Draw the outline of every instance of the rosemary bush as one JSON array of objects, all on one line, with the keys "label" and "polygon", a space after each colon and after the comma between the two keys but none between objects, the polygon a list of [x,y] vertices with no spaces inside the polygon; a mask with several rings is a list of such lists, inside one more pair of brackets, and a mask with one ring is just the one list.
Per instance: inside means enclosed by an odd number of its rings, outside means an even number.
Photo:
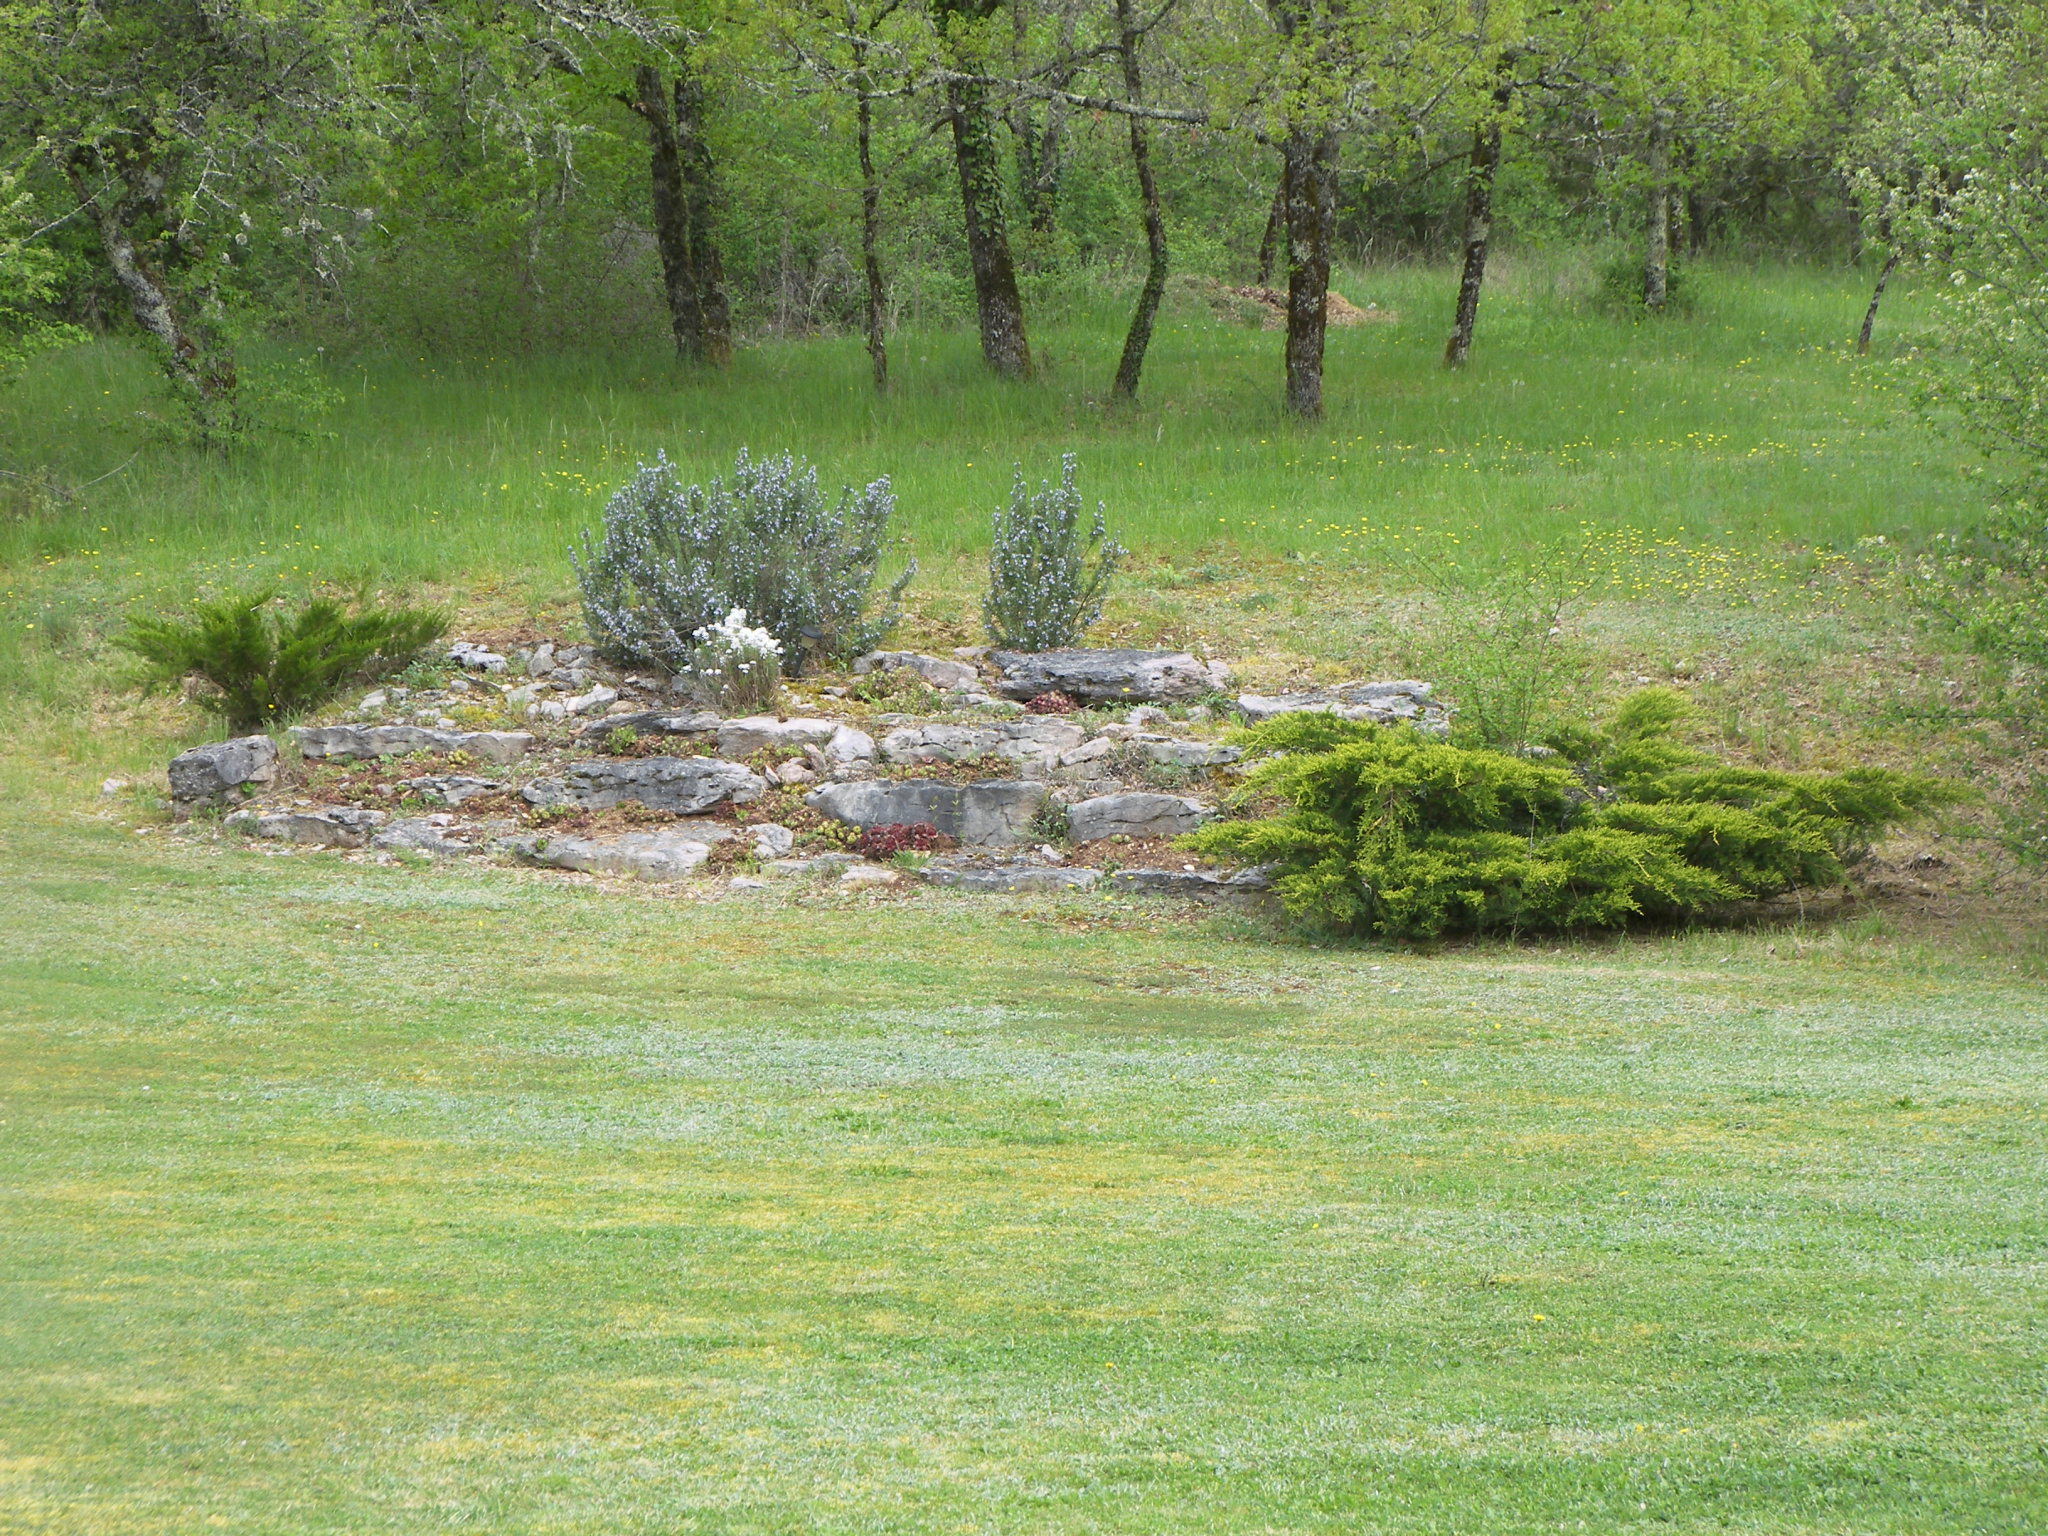
[{"label": "rosemary bush", "polygon": [[820,493],[815,467],[790,455],[756,461],[742,448],[729,481],[714,477],[709,486],[685,485],[664,456],[641,468],[608,502],[600,541],[583,536],[581,555],[571,551],[590,631],[604,655],[621,663],[652,663],[680,673],[691,666],[698,630],[718,625],[734,608],[742,609],[780,642],[783,669],[795,675],[808,653],[840,661],[875,647],[898,620],[900,595],[916,572],[915,561],[871,604],[884,535],[895,501],[886,476],[859,490],[844,486],[835,506]]},{"label": "rosemary bush", "polygon": [[1005,648],[1035,652],[1071,647],[1100,615],[1107,587],[1125,550],[1107,535],[1101,504],[1085,537],[1081,525],[1082,502],[1074,483],[1076,456],[1065,454],[1057,488],[1042,483],[1038,492],[1029,493],[1020,468],[1016,473],[1009,508],[995,513],[984,621],[992,641]]},{"label": "rosemary bush", "polygon": [[1268,819],[1215,822],[1184,839],[1188,846],[1273,865],[1276,889],[1290,912],[1313,927],[1428,939],[1448,932],[1618,927],[1638,917],[1687,920],[1739,902],[1836,884],[1876,837],[1912,815],[1958,798],[1945,784],[1878,768],[1833,775],[1793,774],[1725,765],[1670,739],[1686,705],[1670,690],[1648,688],[1624,702],[1606,733],[1587,733],[1580,761],[1561,764],[1430,740],[1405,727],[1385,728],[1310,714],[1284,716],[1240,735],[1251,745],[1273,753],[1246,778],[1247,793],[1279,796],[1289,808]]}]

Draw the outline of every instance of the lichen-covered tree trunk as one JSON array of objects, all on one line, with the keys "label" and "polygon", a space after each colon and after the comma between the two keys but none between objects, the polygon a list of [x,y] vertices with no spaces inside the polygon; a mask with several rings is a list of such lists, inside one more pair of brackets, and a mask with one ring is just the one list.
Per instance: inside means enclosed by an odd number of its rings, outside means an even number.
[{"label": "lichen-covered tree trunk", "polygon": [[1644,306],[1653,313],[1661,312],[1667,302],[1668,284],[1670,175],[1669,170],[1669,141],[1671,113],[1660,106],[1651,112],[1646,151],[1645,263],[1643,293]]},{"label": "lichen-covered tree trunk", "polygon": [[975,286],[981,343],[986,365],[1004,377],[1023,378],[1033,371],[1024,315],[1008,237],[1004,210],[1001,163],[994,135],[993,116],[983,87],[955,80],[948,85],[948,103],[963,201],[965,231]]},{"label": "lichen-covered tree trunk", "polygon": [[1490,241],[1491,208],[1495,178],[1501,152],[1502,132],[1497,119],[1475,127],[1466,180],[1466,202],[1462,274],[1452,332],[1446,344],[1443,360],[1445,367],[1460,367],[1465,363],[1470,351]]},{"label": "lichen-covered tree trunk", "polygon": [[1287,157],[1289,284],[1285,357],[1285,396],[1288,409],[1302,418],[1319,419],[1323,412],[1323,359],[1335,218],[1335,186],[1339,141],[1335,131],[1298,127],[1289,133],[1284,150]]},{"label": "lichen-covered tree trunk", "polygon": [[1900,251],[1895,247],[1888,255],[1878,277],[1859,332],[1857,347],[1857,355],[1867,355],[1871,344],[1875,322],[1888,281],[1900,260]]},{"label": "lichen-covered tree trunk", "polygon": [[[1162,299],[1168,271],[1168,254],[1160,199],[1150,159],[1148,127],[1144,118],[1132,112],[1128,117],[1131,154],[1140,192],[1148,252],[1148,272],[1127,335],[1112,391],[1114,397],[1134,399],[1159,304]],[[1143,80],[1138,53],[1140,37],[1131,0],[1116,0],[1115,8],[1119,31],[1119,49],[1128,99],[1135,105],[1143,102]]]},{"label": "lichen-covered tree trunk", "polygon": [[880,185],[872,155],[872,105],[866,64],[868,44],[852,4],[848,7],[848,23],[856,74],[858,160],[862,176],[862,251],[866,287],[865,318],[867,349],[871,358],[873,381],[878,394],[887,390],[888,372],[884,282],[879,256]]},{"label": "lichen-covered tree trunk", "polygon": [[685,57],[674,81],[673,98],[677,152],[687,211],[689,261],[702,322],[704,360],[723,367],[731,361],[731,320],[715,226],[721,201],[714,166],[703,128],[703,95],[700,82]]},{"label": "lichen-covered tree trunk", "polygon": [[704,323],[691,256],[688,208],[674,128],[661,75],[653,66],[643,64],[635,70],[635,94],[621,99],[647,124],[650,148],[651,202],[655,239],[663,271],[664,287],[678,357],[687,362],[702,361],[705,355]]}]

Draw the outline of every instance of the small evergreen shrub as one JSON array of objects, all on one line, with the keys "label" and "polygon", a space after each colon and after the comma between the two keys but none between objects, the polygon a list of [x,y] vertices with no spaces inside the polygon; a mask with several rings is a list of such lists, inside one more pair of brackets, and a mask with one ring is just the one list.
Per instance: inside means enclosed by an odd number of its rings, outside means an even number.
[{"label": "small evergreen shrub", "polygon": [[191,620],[137,619],[116,643],[144,660],[146,686],[168,684],[196,674],[216,690],[201,701],[235,730],[260,728],[327,700],[347,685],[403,669],[448,629],[445,613],[413,608],[363,608],[352,614],[332,599],[314,599],[290,619],[275,608],[275,591],[196,602]]},{"label": "small evergreen shrub", "polygon": [[606,657],[623,664],[649,663],[679,672],[691,664],[697,630],[715,625],[734,608],[743,609],[781,644],[781,665],[794,676],[808,654],[840,661],[876,647],[898,620],[900,595],[916,572],[915,562],[874,602],[871,598],[894,498],[886,476],[859,490],[844,486],[835,505],[824,500],[814,467],[789,455],[754,462],[743,448],[728,481],[716,476],[707,487],[684,484],[664,456],[645,466],[607,503],[601,540],[583,535],[581,554],[571,551],[591,634]]},{"label": "small evergreen shrub", "polygon": [[1792,774],[1721,764],[1670,739],[1687,706],[1671,689],[1647,689],[1624,702],[1607,731],[1587,742],[1583,761],[1540,761],[1321,715],[1287,715],[1236,735],[1245,744],[1274,753],[1251,769],[1246,790],[1282,798],[1289,808],[1270,819],[1215,822],[1182,840],[1190,848],[1276,866],[1275,887],[1289,911],[1314,927],[1421,939],[1454,932],[1615,927],[1639,917],[1683,920],[1741,901],[1831,885],[1891,826],[1958,797],[1936,781],[1877,768],[1834,775]]},{"label": "small evergreen shrub", "polygon": [[1060,649],[1075,644],[1100,615],[1106,590],[1125,550],[1107,535],[1101,504],[1085,537],[1081,525],[1082,501],[1074,485],[1075,455],[1062,456],[1060,484],[1029,493],[1020,468],[1016,473],[1009,508],[995,513],[984,619],[990,637],[998,646],[1030,652]]},{"label": "small evergreen shrub", "polygon": [[693,633],[694,644],[686,665],[679,671],[700,703],[723,714],[738,715],[768,710],[775,702],[779,691],[783,646],[766,628],[748,627],[746,610],[734,607],[718,624],[701,627]]}]

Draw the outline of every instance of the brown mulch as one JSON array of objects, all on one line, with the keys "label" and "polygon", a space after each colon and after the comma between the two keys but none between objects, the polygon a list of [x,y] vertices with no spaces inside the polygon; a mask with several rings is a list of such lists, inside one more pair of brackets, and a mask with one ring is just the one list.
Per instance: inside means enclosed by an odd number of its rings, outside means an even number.
[{"label": "brown mulch", "polygon": [[[1326,293],[1325,316],[1327,324],[1337,326],[1398,323],[1400,317],[1397,311],[1375,308],[1361,309],[1333,289]],[[1229,289],[1239,297],[1259,305],[1266,311],[1261,324],[1267,329],[1285,328],[1289,297],[1285,291],[1257,286],[1246,286]]]},{"label": "brown mulch", "polygon": [[1211,858],[1178,847],[1171,838],[1125,839],[1103,839],[1076,846],[1067,852],[1066,863],[1074,867],[1102,868],[1111,865],[1122,867],[1180,869],[1185,865],[1192,865],[1201,870],[1218,870],[1229,867]]}]

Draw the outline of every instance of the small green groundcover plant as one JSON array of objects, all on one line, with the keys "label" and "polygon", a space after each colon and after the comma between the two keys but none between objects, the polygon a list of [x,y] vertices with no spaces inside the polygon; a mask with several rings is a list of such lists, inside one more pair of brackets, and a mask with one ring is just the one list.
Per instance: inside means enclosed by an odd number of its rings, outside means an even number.
[{"label": "small green groundcover plant", "polygon": [[684,483],[664,456],[641,468],[607,503],[601,539],[584,534],[581,552],[571,552],[591,634],[605,655],[623,664],[651,663],[681,673],[694,665],[702,632],[741,608],[780,644],[781,669],[795,676],[809,656],[842,661],[875,647],[899,620],[901,594],[917,570],[914,561],[875,600],[871,597],[895,500],[886,475],[858,491],[844,486],[836,503],[826,501],[813,466],[790,455],[755,460],[742,448],[729,479],[714,477],[708,487]]},{"label": "small green groundcover plant", "polygon": [[1101,505],[1084,532],[1082,499],[1075,485],[1076,457],[1065,454],[1057,488],[1042,483],[1036,494],[1028,490],[1021,468],[1016,471],[1009,508],[996,511],[983,616],[990,638],[1000,647],[1031,652],[1059,649],[1075,644],[1100,615],[1108,585],[1126,551],[1108,536]]},{"label": "small green groundcover plant", "polygon": [[313,598],[293,616],[281,610],[275,590],[195,602],[190,619],[137,619],[116,643],[144,660],[146,686],[170,684],[196,674],[214,689],[199,701],[234,729],[257,729],[321,703],[349,684],[403,669],[448,629],[448,617],[439,611],[407,607],[350,609],[330,598]]},{"label": "small green groundcover plant", "polygon": [[1267,819],[1215,822],[1182,840],[1197,851],[1251,860],[1275,868],[1275,887],[1289,912],[1314,928],[1401,938],[1430,938],[1451,933],[1617,927],[1637,918],[1688,920],[1748,900],[1834,885],[1885,829],[1959,797],[1951,787],[1926,778],[1870,767],[1831,775],[1786,773],[1724,764],[1671,739],[1688,706],[1670,689],[1645,689],[1624,700],[1605,732],[1584,732],[1553,761],[1458,746],[1399,727],[1379,727],[1313,714],[1288,715],[1238,734],[1245,745],[1271,753],[1247,775],[1248,793],[1281,798],[1287,809]]}]

